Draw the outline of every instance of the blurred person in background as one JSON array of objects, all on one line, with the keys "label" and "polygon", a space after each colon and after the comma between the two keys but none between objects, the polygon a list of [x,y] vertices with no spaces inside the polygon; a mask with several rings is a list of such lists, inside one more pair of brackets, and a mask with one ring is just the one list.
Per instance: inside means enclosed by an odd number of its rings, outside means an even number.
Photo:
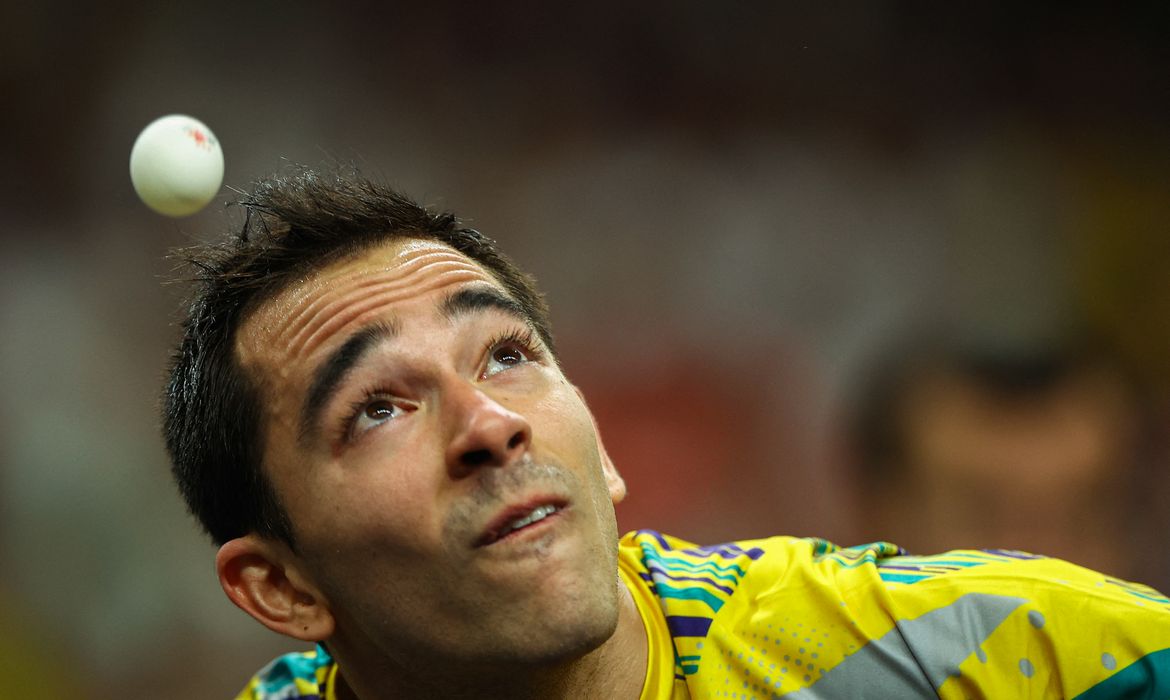
[{"label": "blurred person in background", "polygon": [[165,432],[176,478],[190,508],[219,547],[215,565],[226,596],[263,626],[316,647],[279,658],[250,681],[242,698],[690,698],[735,692],[740,697],[1056,697],[1090,693],[1109,698],[1136,687],[1156,695],[1170,691],[1170,601],[1153,590],[1046,557],[1001,550],[952,552],[943,557],[912,557],[888,541],[844,548],[816,538],[775,537],[701,546],[646,529],[618,537],[614,508],[627,492],[580,391],[565,377],[557,359],[546,307],[533,281],[500,253],[494,241],[371,181],[303,171],[260,183],[242,202],[248,213],[241,231],[192,255],[199,276],[165,396]]},{"label": "blurred person in background", "polygon": [[1150,437],[1151,420],[1141,393],[1129,374],[1109,354],[1075,343],[1014,347],[949,339],[938,333],[901,344],[871,370],[855,403],[848,441],[863,536],[888,537],[913,551],[936,552],[971,545],[1040,552],[1124,576],[1157,582],[1165,558],[1157,544],[1146,496],[1160,488]]}]

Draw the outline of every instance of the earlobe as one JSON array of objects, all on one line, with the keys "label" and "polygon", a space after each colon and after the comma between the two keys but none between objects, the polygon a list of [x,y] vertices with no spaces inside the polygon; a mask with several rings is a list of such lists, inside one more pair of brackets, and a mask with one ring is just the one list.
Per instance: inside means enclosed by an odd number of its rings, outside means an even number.
[{"label": "earlobe", "polygon": [[230,600],[266,627],[281,634],[305,641],[318,642],[333,635],[334,619],[324,598],[304,580],[295,567],[295,557],[285,544],[250,534],[225,543],[217,552],[216,567],[221,585]]},{"label": "earlobe", "polygon": [[573,387],[589,415],[592,425],[603,471],[612,501],[615,505],[624,500],[627,492],[625,483],[608,454],[602,441],[599,427],[595,418],[585,402],[584,396],[580,389],[574,385]]},{"label": "earlobe", "polygon": [[600,444],[600,436],[598,439],[598,446],[601,453],[602,465],[612,502],[616,505],[625,499],[627,491],[624,480],[619,473],[606,452],[604,446]]}]

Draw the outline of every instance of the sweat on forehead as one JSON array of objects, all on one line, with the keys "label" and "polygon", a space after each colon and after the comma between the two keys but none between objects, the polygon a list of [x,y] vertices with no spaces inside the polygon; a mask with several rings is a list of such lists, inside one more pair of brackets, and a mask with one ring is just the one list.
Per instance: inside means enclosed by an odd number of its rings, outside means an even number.
[{"label": "sweat on forehead", "polygon": [[499,282],[478,264],[444,244],[414,239],[388,243],[327,266],[307,277],[298,280],[258,306],[245,320],[235,341],[241,364],[248,367],[256,356],[276,345],[292,356],[310,354],[341,329],[351,325],[361,326],[382,314],[393,305],[444,287],[479,281],[499,288]]}]

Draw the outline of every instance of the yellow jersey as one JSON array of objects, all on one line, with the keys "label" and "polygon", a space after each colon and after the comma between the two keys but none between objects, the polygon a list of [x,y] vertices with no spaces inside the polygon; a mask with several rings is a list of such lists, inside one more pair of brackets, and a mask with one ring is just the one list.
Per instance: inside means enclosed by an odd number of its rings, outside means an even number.
[{"label": "yellow jersey", "polygon": [[909,556],[890,542],[842,548],[822,540],[781,537],[704,547],[646,530],[625,535],[620,542],[620,569],[647,626],[650,658],[641,700],[736,698],[741,700],[898,698],[1077,698],[1083,700],[1130,698],[1170,698],[1170,600],[1152,589],[1109,577],[1059,560],[1013,551],[955,551],[928,557]]},{"label": "yellow jersey", "polygon": [[[895,545],[883,542],[844,548],[816,538],[775,537],[703,547],[646,529],[625,535],[619,542],[619,574],[635,600],[647,632],[650,653],[640,700],[730,699],[753,700],[1036,698],[1103,700],[1170,698],[1170,600],[1151,588],[1103,575],[1060,560],[1007,550],[961,550],[933,556],[910,556]],[[237,700],[333,700],[337,666],[324,647],[280,657],[253,678]]]}]

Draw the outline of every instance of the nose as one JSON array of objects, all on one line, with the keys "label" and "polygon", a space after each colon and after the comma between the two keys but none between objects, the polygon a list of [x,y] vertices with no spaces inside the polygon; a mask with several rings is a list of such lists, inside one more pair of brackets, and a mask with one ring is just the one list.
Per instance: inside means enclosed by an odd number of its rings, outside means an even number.
[{"label": "nose", "polygon": [[522,457],[531,445],[532,431],[527,420],[473,385],[461,382],[449,392],[446,397],[450,404],[452,425],[451,438],[447,446],[446,463],[451,477],[456,479],[466,477],[481,467],[503,467]]}]

